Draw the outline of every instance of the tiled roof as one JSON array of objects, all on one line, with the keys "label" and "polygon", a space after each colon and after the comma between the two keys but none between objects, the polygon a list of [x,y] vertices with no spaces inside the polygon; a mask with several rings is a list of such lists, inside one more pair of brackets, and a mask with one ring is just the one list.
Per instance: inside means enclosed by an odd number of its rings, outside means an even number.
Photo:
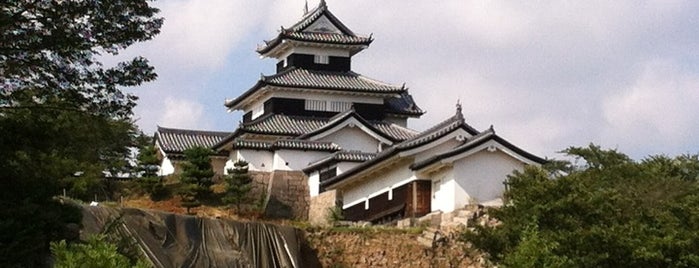
[{"label": "tiled roof", "polygon": [[[371,37],[367,37],[359,36],[354,33],[329,11],[324,1],[321,1],[318,7],[305,14],[301,20],[289,28],[283,28],[277,37],[269,41],[265,41],[265,45],[257,49],[258,53],[263,54],[267,53],[271,51],[286,39],[310,42],[349,45],[368,45],[373,41]],[[306,28],[311,25],[323,15],[340,31],[340,33],[322,32],[305,32]]]},{"label": "tiled roof", "polygon": [[[313,117],[291,116],[280,114],[270,114],[255,120],[241,124],[239,127],[241,132],[260,134],[289,136],[291,137],[298,136],[310,133],[322,128],[331,123],[335,122],[337,118],[325,118]],[[417,133],[411,130],[388,122],[380,121],[368,121],[369,125],[388,138],[395,141],[401,141],[415,136]]]},{"label": "tiled roof", "polygon": [[342,151],[338,152],[333,155],[333,159],[338,161],[355,162],[362,162],[367,161],[375,157],[377,153],[372,153],[357,151]]},{"label": "tiled roof", "polygon": [[391,137],[395,140],[402,141],[415,137],[419,133],[415,131],[395,124],[394,124],[383,121],[369,121],[375,128]]},{"label": "tiled roof", "polygon": [[524,150],[514,145],[497,135],[491,125],[491,128],[477,135],[470,138],[460,145],[448,151],[415,163],[409,167],[413,170],[418,170],[431,165],[443,159],[447,158],[466,152],[479,146],[489,141],[493,140],[516,153],[532,161],[543,165],[547,160],[543,159]]},{"label": "tiled roof", "polygon": [[359,165],[343,173],[339,174],[335,177],[322,182],[323,186],[327,187],[331,185],[342,181],[362,171],[370,168],[376,165],[380,165],[384,161],[401,152],[409,150],[436,140],[458,129],[463,129],[473,135],[477,135],[478,131],[466,124],[461,113],[461,109],[458,107],[456,114],[445,121],[441,122],[433,127],[422,132],[418,135],[414,135],[411,139],[406,140],[388,149],[383,151],[374,158]]},{"label": "tiled roof", "polygon": [[254,149],[265,150],[288,149],[302,150],[319,151],[327,151],[332,152],[341,150],[340,146],[331,142],[325,142],[301,140],[283,139],[270,142],[246,140],[242,139],[236,139],[233,143],[233,149]]},{"label": "tiled roof", "polygon": [[[353,72],[341,72],[310,70],[295,68],[290,68],[279,73],[268,76],[264,76],[251,88],[233,100],[228,100],[223,104],[227,107],[232,109],[267,85],[282,87],[293,88],[328,90],[339,92],[346,92],[380,94],[385,95],[388,97],[405,93],[405,87],[393,85],[369,78]],[[397,109],[405,109],[398,105]]]},{"label": "tiled roof", "polygon": [[373,93],[401,93],[405,91],[403,87],[393,85],[369,78],[353,72],[339,72],[323,71],[292,68],[288,70],[269,76],[264,76],[262,80],[265,84],[279,86],[339,90],[346,90]]},{"label": "tiled roof", "polygon": [[[370,37],[352,36],[330,33],[302,32],[295,32],[283,31],[278,38],[297,40],[299,41],[316,42],[349,45],[367,45],[373,41]],[[275,41],[274,40],[269,42],[270,44]]]},{"label": "tiled roof", "polygon": [[387,98],[385,103],[386,107],[386,111],[389,113],[405,115],[412,116],[419,116],[425,113],[424,111],[418,107],[411,95],[407,92],[403,92],[399,97],[395,97]]},{"label": "tiled roof", "polygon": [[411,139],[396,145],[396,147],[404,149],[408,149],[413,148],[432,141],[442,137],[447,134],[459,128],[463,128],[472,135],[477,135],[479,132],[465,122],[463,116],[459,110],[455,115],[420,133],[419,135],[415,136]]},{"label": "tiled roof", "polygon": [[184,150],[198,146],[210,148],[223,139],[231,134],[230,132],[220,132],[195,130],[181,129],[167,128],[158,126],[157,132],[155,134],[155,138],[163,151],[166,153],[173,153],[178,154],[183,153]]},{"label": "tiled roof", "polygon": [[307,173],[308,173],[318,169],[324,167],[340,162],[364,162],[376,157],[377,153],[372,153],[357,151],[338,151],[328,156],[308,164],[310,165],[302,170]]},{"label": "tiled roof", "polygon": [[291,116],[280,114],[268,114],[270,115],[263,116],[252,121],[240,124],[239,128],[244,132],[248,132],[262,134],[277,135],[296,136],[310,132],[321,127],[327,123],[328,119],[313,117]]}]

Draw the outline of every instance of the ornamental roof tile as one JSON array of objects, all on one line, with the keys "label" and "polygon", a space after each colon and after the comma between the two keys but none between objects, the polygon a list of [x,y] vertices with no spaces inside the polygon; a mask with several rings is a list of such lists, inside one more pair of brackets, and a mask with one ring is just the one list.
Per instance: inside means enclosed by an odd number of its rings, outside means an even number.
[{"label": "ornamental roof tile", "polygon": [[158,126],[157,131],[155,134],[155,138],[163,151],[167,153],[181,154],[187,149],[198,146],[210,148],[231,134],[231,132],[223,132],[207,131],[183,129],[167,128]]}]

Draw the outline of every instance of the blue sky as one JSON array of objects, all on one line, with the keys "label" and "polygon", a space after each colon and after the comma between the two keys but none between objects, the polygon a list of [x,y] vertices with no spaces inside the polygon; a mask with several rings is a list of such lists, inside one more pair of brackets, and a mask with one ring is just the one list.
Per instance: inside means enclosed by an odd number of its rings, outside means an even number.
[{"label": "blue sky", "polygon": [[[421,130],[452,115],[458,98],[463,105],[463,112],[469,124],[482,131],[492,124],[498,134],[526,150],[542,156],[557,157],[556,152],[570,146],[584,146],[592,142],[608,148],[616,148],[636,158],[652,154],[674,155],[699,152],[699,1],[664,0],[650,1],[473,1],[459,0],[425,1],[386,0],[382,1],[360,0],[350,1],[326,0],[330,10],[355,32],[366,35],[372,34],[375,40],[370,47],[353,58],[353,70],[373,78],[398,85],[405,83],[421,108],[427,111],[423,118],[409,121],[409,127]],[[303,15],[304,0],[167,0],[156,3],[166,21],[161,34],[151,41],[134,46],[122,54],[126,56],[142,55],[150,59],[159,75],[158,81],[127,90],[141,97],[135,114],[140,128],[151,134],[157,126],[232,131],[240,120],[241,112],[227,113],[223,103],[226,98],[234,98],[252,86],[262,74],[273,74],[275,61],[271,59],[260,59],[254,48],[263,41],[273,38],[281,26],[290,26]],[[319,2],[310,0],[309,5],[312,9]]]}]

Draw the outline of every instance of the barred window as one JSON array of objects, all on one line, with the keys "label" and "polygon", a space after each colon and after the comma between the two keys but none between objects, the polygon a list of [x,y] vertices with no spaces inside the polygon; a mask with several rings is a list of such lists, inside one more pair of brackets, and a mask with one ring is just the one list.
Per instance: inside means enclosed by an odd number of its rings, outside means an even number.
[{"label": "barred window", "polygon": [[329,64],[329,56],[327,55],[314,55],[314,63],[319,64]]},{"label": "barred window", "polygon": [[350,109],[352,104],[349,102],[337,101],[333,101],[331,102],[330,103],[330,107],[329,111],[336,112],[342,112],[347,110]]},{"label": "barred window", "polygon": [[322,100],[305,100],[305,108],[306,110],[315,111],[326,111],[327,109],[327,102]]}]

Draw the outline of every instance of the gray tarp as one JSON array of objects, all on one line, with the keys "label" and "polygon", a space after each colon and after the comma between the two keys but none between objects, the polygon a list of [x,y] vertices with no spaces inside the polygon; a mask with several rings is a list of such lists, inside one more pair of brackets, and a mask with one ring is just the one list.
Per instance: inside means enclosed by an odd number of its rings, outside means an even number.
[{"label": "gray tarp", "polygon": [[121,220],[117,221],[118,232],[134,238],[141,249],[155,267],[319,267],[317,258],[305,242],[301,231],[292,227],[250,222],[241,222],[197,217],[130,208],[84,207],[83,225],[85,233],[99,233],[108,224],[121,216]]}]

